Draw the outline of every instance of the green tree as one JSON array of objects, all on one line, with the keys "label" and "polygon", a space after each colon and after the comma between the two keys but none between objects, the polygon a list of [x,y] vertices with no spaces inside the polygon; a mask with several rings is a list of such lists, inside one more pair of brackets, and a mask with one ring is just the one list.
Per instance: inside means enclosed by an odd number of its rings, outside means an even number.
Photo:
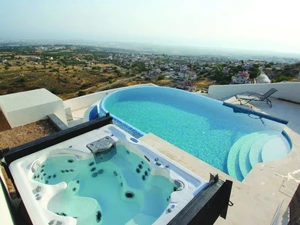
[{"label": "green tree", "polygon": [[260,71],[261,70],[257,67],[259,66],[254,66],[250,67],[248,71],[250,76],[249,75],[250,79],[254,79],[255,78],[259,75]]}]

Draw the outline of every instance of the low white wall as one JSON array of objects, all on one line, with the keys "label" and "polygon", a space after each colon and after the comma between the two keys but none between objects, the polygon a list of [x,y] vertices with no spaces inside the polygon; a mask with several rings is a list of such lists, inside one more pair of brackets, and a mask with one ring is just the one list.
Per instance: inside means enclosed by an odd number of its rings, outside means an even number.
[{"label": "low white wall", "polygon": [[78,97],[71,99],[65,100],[64,103],[67,106],[71,108],[71,111],[75,111],[81,109],[86,108],[105,97],[108,93],[112,92],[112,90],[107,90],[109,91],[98,92],[91,94],[90,94],[83,96]]},{"label": "low white wall", "polygon": [[251,84],[229,85],[211,85],[208,90],[208,94],[212,96],[212,97],[220,100],[224,100],[236,94],[246,92],[251,92],[264,93],[268,91],[268,90],[272,88],[276,88],[278,91],[273,94],[272,97],[285,99],[299,103],[300,103],[300,82],[285,82],[281,83],[259,84]]},{"label": "low white wall", "polygon": [[56,116],[62,120],[66,125],[67,123],[66,117],[62,101],[56,101],[58,102],[47,103],[42,105],[25,108],[15,111],[7,112],[7,117],[10,124],[12,128],[15,127],[21,126],[34,122],[41,120],[47,119],[47,115],[52,114],[56,114]]},{"label": "low white wall", "polygon": [[[117,88],[104,91],[98,92],[91,94],[86,95],[67,100],[64,101],[65,105],[66,106],[71,108],[71,111],[75,111],[81,109],[86,108],[90,106],[103,98],[108,94],[113,92],[119,90],[126,88],[127,87],[120,87],[122,88]],[[144,86],[155,85],[150,83],[151,84],[143,84],[137,86]]]},{"label": "low white wall", "polygon": [[48,114],[56,114],[63,122],[67,124],[67,121],[65,112],[63,102],[60,98],[45,89],[38,89],[34,90],[6,95],[0,96],[0,107],[8,122],[12,128],[24,125],[44,119],[46,119]]}]

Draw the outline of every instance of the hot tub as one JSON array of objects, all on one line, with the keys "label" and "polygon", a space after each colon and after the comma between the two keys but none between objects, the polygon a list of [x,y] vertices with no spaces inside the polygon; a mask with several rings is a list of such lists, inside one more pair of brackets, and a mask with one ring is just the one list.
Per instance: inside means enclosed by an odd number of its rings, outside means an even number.
[{"label": "hot tub", "polygon": [[208,182],[197,176],[143,143],[114,125],[110,124],[99,129],[93,130],[21,158],[10,163],[9,168],[31,220],[35,224],[51,224],[56,225],[71,224],[166,224],[175,216],[200,192],[207,187]]}]

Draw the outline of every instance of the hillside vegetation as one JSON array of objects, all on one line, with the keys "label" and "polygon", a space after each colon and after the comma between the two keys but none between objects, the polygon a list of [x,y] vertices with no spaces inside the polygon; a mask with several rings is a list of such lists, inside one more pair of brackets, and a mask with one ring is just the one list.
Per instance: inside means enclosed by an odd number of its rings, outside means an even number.
[{"label": "hillside vegetation", "polygon": [[[159,54],[143,54],[130,51],[126,52],[96,47],[67,45],[59,46],[53,45],[51,46],[0,46],[0,95],[30,90],[40,88],[45,88],[64,99],[72,98],[101,90],[137,84],[148,83],[180,88],[185,90],[196,91],[207,88],[210,84],[229,84],[231,81],[231,77],[244,70],[248,70],[251,79],[253,79],[258,75],[261,68],[263,69],[273,82],[290,81],[296,80],[300,70],[300,63],[292,64],[282,64],[257,60],[233,60],[225,57],[217,56],[187,56]],[[228,69],[227,73],[224,73],[224,69]]]}]

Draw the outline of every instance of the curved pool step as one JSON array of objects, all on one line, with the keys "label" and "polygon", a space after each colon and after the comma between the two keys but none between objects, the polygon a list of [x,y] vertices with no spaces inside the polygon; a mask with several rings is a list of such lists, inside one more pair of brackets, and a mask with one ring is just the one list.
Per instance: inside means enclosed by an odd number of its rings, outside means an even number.
[{"label": "curved pool step", "polygon": [[240,181],[242,181],[244,178],[243,174],[241,172],[239,165],[239,153],[244,143],[249,139],[251,139],[257,136],[259,136],[259,132],[255,132],[244,136],[240,138],[234,143],[229,152],[227,159],[227,166],[228,174],[233,177]]},{"label": "curved pool step", "polygon": [[239,161],[239,167],[241,172],[244,178],[248,173],[249,173],[252,168],[249,158],[249,153],[253,145],[257,142],[261,140],[261,138],[268,136],[268,135],[263,132],[257,132],[257,134],[256,135],[251,137],[249,135],[248,138],[242,145],[238,155]]},{"label": "curved pool step", "polygon": [[266,162],[279,159],[284,157],[289,153],[291,149],[289,144],[285,137],[281,135],[282,136],[278,136],[266,142],[262,149],[261,153],[262,161],[265,162]]},{"label": "curved pool step", "polygon": [[252,133],[244,136],[237,140],[232,147],[228,155],[227,162],[227,166],[228,174],[233,177],[241,181],[244,179],[244,178],[257,163],[261,162],[265,162],[282,158],[286,156],[289,152],[291,148],[287,139],[283,136],[281,132],[277,131],[272,131],[269,130],[265,131],[261,131]]},{"label": "curved pool step", "polygon": [[282,133],[278,132],[269,131],[268,133],[262,134],[261,139],[260,139],[253,144],[251,148],[248,157],[249,155],[249,160],[252,168],[258,163],[263,162],[261,155],[261,152],[263,147],[266,143],[267,142],[271,140],[281,134]]}]

